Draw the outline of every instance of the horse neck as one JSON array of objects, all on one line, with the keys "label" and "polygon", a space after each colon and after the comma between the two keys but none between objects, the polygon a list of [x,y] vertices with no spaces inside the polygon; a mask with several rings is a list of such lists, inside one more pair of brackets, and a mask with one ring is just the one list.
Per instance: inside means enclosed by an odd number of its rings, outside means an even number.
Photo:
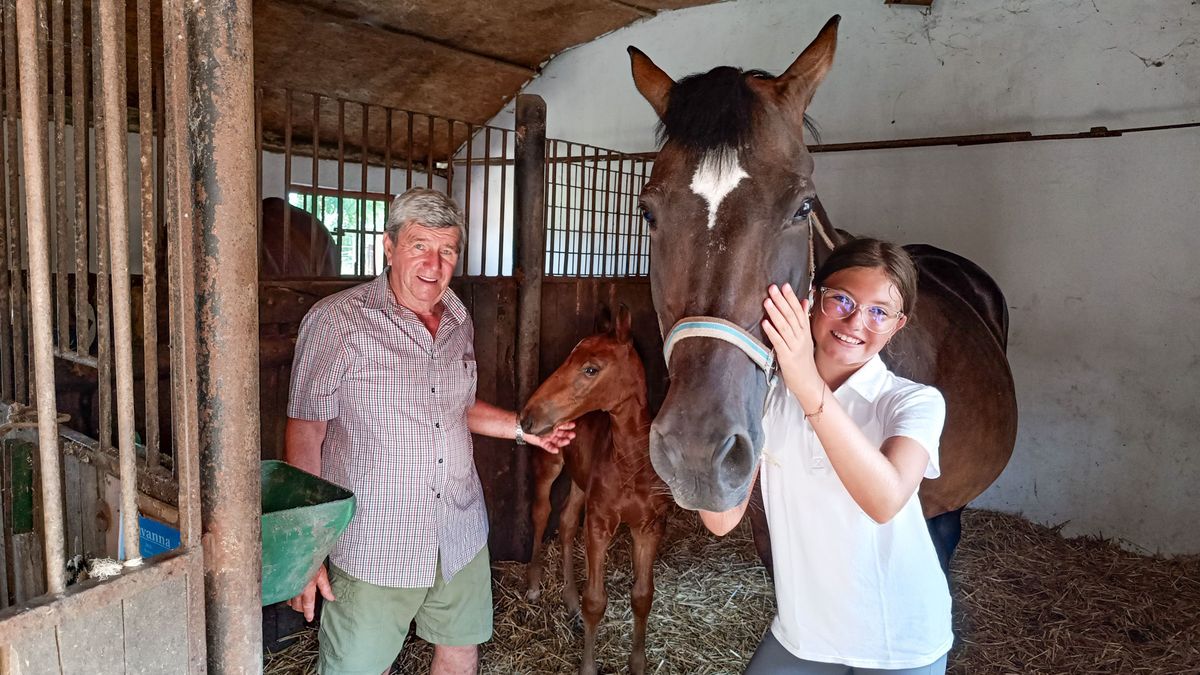
[{"label": "horse neck", "polygon": [[633,394],[623,399],[609,410],[615,461],[619,463],[641,462],[648,453],[648,435],[651,422],[645,391],[645,382],[643,377],[633,389]]}]

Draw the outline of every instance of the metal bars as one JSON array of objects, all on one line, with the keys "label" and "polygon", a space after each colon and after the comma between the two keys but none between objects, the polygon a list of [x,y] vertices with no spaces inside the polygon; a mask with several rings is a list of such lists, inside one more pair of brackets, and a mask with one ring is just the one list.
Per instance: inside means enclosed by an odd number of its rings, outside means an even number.
[{"label": "metal bars", "polygon": [[[25,58],[20,60],[20,100],[22,115],[22,141],[28,238],[28,254],[34,364],[38,421],[38,440],[44,557],[48,593],[60,593],[65,589],[64,554],[64,528],[52,346],[53,342],[50,252],[51,231],[47,206],[46,155],[46,63],[40,58]],[[19,0],[16,9],[19,47],[27,54],[34,50],[45,23],[44,9],[34,0]]]},{"label": "metal bars", "polygon": [[649,273],[649,233],[639,211],[637,198],[648,177],[651,164],[649,160],[593,146],[554,139],[547,141],[546,242],[545,270],[548,275],[570,277],[643,277]]},{"label": "metal bars", "polygon": [[[382,238],[392,197],[412,187],[429,187],[446,192],[462,207],[467,225],[457,275],[504,276],[514,274],[513,241],[514,139],[512,130],[474,125],[453,119],[287,89],[259,87],[256,116],[263,121],[260,199],[282,198],[292,207],[312,214],[313,227],[292,208],[284,208],[282,226],[266,218],[260,229],[265,260],[273,256],[290,262],[281,278],[309,278],[327,276],[367,277],[383,270]],[[333,248],[337,265],[332,274],[322,269],[321,251]],[[310,169],[302,176],[296,165]]]}]

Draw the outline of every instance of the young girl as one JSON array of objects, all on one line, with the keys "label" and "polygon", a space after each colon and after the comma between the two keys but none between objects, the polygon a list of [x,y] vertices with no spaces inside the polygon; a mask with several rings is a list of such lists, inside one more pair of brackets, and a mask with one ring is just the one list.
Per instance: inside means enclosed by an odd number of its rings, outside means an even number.
[{"label": "young girl", "polygon": [[[939,391],[892,374],[878,354],[907,322],[916,299],[917,270],[904,249],[878,240],[858,239],[836,250],[814,276],[813,301],[800,300],[789,286],[768,288],[763,329],[775,350],[780,375],[768,395],[764,416],[765,446],[760,470],[767,518],[771,531],[778,613],[746,670],[749,674],[943,673],[952,639],[949,592],[916,495],[921,479],[938,477],[938,445],[946,408]],[[725,533],[740,519],[746,504],[724,514],[700,513],[713,532]]]}]

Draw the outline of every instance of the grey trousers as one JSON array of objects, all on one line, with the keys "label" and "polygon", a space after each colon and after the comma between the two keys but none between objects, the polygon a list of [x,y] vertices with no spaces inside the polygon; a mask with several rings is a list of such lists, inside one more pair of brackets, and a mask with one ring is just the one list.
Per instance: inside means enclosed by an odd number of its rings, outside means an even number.
[{"label": "grey trousers", "polygon": [[745,670],[745,675],[945,675],[947,659],[946,654],[929,665],[913,668],[891,670],[883,669],[857,668],[840,664],[825,663],[810,661],[798,658],[781,645],[769,629]]}]

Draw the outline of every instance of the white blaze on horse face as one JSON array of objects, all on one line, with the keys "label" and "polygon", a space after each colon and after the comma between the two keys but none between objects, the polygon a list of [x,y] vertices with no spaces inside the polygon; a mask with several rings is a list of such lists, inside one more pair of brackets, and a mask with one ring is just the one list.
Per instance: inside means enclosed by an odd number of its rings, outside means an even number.
[{"label": "white blaze on horse face", "polygon": [[708,206],[707,228],[711,230],[715,225],[717,213],[724,198],[748,175],[742,168],[735,152],[716,152],[707,154],[699,162],[690,185],[692,191],[704,199]]}]

